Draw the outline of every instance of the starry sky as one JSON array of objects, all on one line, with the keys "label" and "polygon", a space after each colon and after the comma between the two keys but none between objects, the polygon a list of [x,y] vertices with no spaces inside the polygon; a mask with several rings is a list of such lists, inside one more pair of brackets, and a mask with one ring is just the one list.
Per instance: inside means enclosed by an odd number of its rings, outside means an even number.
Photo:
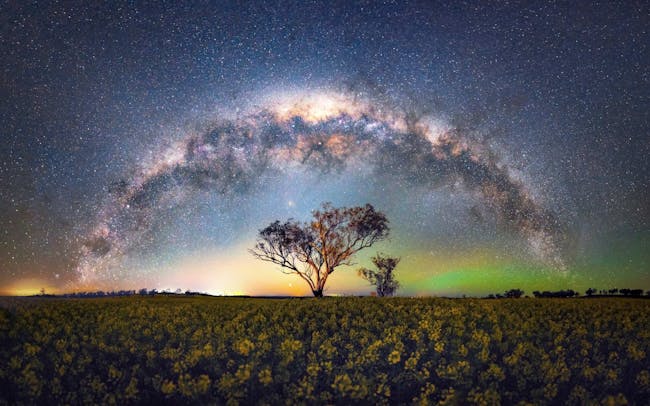
[{"label": "starry sky", "polygon": [[[650,289],[650,107],[650,9],[646,2],[514,2],[510,3],[405,1],[373,2],[177,2],[97,4],[53,1],[49,2],[3,2],[0,11],[0,294],[149,288],[195,290],[216,294],[309,295],[309,288],[296,277],[282,275],[274,265],[258,261],[250,253],[257,231],[277,219],[309,220],[311,211],[327,200],[340,207],[370,203],[389,217],[391,238],[357,254],[357,266],[371,266],[370,257],[380,251],[403,258],[396,270],[403,295],[480,295],[512,288],[538,290],[628,287]],[[372,289],[350,268],[342,267],[329,278],[326,294],[368,294]]]}]

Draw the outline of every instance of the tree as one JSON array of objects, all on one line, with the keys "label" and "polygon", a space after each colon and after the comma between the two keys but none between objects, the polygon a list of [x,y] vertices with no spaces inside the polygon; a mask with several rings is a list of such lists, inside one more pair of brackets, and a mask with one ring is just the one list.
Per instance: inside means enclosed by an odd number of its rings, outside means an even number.
[{"label": "tree", "polygon": [[372,270],[365,268],[361,268],[357,271],[360,276],[376,287],[376,294],[381,297],[393,295],[399,287],[399,282],[395,280],[393,271],[400,261],[400,258],[386,256],[379,252],[372,260],[378,270]]},{"label": "tree", "polygon": [[595,293],[597,293],[597,290],[593,288],[590,288],[585,292],[587,296],[591,296]]},{"label": "tree", "polygon": [[325,285],[330,275],[341,265],[352,265],[351,261],[354,254],[387,237],[389,233],[388,221],[385,215],[368,203],[364,206],[335,208],[329,203],[323,203],[320,210],[313,211],[313,218],[311,222],[300,223],[291,219],[283,223],[276,221],[259,231],[255,247],[249,251],[258,259],[279,265],[283,273],[297,275],[307,283],[315,297],[322,297]]},{"label": "tree", "polygon": [[505,297],[510,298],[520,298],[524,293],[524,291],[520,289],[512,289],[510,290],[509,290],[504,293]]},{"label": "tree", "polygon": [[631,289],[629,293],[632,296],[642,296],[643,292],[643,290],[641,289]]}]

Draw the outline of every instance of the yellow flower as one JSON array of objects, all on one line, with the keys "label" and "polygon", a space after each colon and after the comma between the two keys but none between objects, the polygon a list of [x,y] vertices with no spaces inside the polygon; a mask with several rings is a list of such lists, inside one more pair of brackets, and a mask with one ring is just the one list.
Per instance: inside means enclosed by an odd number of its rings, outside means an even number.
[{"label": "yellow flower", "polygon": [[258,376],[259,382],[266,386],[267,385],[269,385],[273,381],[272,377],[272,373],[270,369],[271,368],[265,368],[259,372]]},{"label": "yellow flower", "polygon": [[168,396],[174,393],[176,389],[176,385],[172,382],[168,380],[165,380],[161,386],[161,390],[164,394]]},{"label": "yellow flower", "polygon": [[388,359],[389,363],[394,364],[400,362],[401,357],[400,352],[396,351],[398,350],[394,350],[389,354]]},{"label": "yellow flower", "polygon": [[241,355],[246,356],[248,356],[251,351],[255,348],[255,344],[251,341],[247,339],[242,339],[244,340],[239,340],[235,345],[234,347],[235,351]]},{"label": "yellow flower", "polygon": [[439,353],[442,353],[444,350],[444,346],[445,348],[444,342],[440,341],[437,341],[434,346],[434,350]]},{"label": "yellow flower", "polygon": [[415,355],[414,355],[407,359],[407,360],[405,363],[405,369],[408,370],[415,370],[417,366],[418,361],[418,357]]}]

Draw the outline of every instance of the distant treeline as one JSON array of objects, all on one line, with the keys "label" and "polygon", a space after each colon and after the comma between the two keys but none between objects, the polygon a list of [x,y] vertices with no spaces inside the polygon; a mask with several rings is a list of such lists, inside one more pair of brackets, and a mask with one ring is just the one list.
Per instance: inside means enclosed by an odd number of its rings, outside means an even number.
[{"label": "distant treeline", "polygon": [[[617,288],[606,290],[599,290],[592,288],[590,288],[584,293],[588,296],[600,295],[603,296],[614,296],[618,295],[629,296],[642,296],[644,292],[643,293],[643,289],[626,289],[628,288],[618,289]],[[645,292],[647,296],[650,296],[650,290]]]},{"label": "distant treeline", "polygon": [[[644,295],[643,289],[626,289],[628,288],[618,289],[598,290],[593,288],[589,288],[585,292],[586,297],[603,296],[615,296],[640,297]],[[533,291],[532,293],[535,298],[568,298],[581,296],[579,292],[572,289],[566,289],[568,290],[550,291]],[[511,289],[501,294],[489,294],[486,298],[490,299],[511,298],[519,298],[523,296],[525,292],[520,289]],[[644,293],[645,295],[650,297],[650,289]]]},{"label": "distant treeline", "polygon": [[566,290],[554,291],[534,291],[533,293],[534,297],[539,298],[550,298],[548,297],[557,298],[566,298],[575,297],[580,295],[580,293],[571,289]]},{"label": "distant treeline", "polygon": [[208,296],[212,296],[210,294],[202,292],[190,291],[188,290],[184,292],[179,288],[175,291],[167,290],[158,291],[157,289],[148,289],[144,288],[139,290],[100,291],[88,292],[79,292],[60,294],[61,295],[46,294],[41,290],[41,294],[35,296],[50,297],[77,298],[88,298],[111,297],[133,296],[135,295],[146,296],[161,295],[159,294],[168,295]]},{"label": "distant treeline", "polygon": [[[61,295],[48,294],[42,289],[40,294],[33,296],[44,297],[83,298],[116,297],[140,295],[141,296],[168,295],[207,296],[214,296],[207,293],[201,292],[177,289],[174,291],[168,289],[160,291],[156,289],[148,289],[145,288],[138,290],[98,291],[90,292],[79,292],[60,294]],[[585,292],[586,297],[616,296],[635,297],[642,297],[644,293],[643,289],[617,289],[599,290],[592,288],[588,288]],[[568,298],[580,296],[580,293],[571,289],[566,290],[552,291],[533,291],[532,293],[535,298]],[[525,292],[520,289],[511,289],[503,293],[489,294],[484,298],[491,299],[514,298],[520,298],[524,296]],[[644,294],[650,298],[650,289]]]}]

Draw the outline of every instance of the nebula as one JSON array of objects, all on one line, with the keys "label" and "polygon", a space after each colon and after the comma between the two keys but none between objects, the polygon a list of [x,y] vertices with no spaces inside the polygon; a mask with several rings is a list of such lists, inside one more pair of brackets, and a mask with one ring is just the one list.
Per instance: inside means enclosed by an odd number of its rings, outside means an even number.
[{"label": "nebula", "polygon": [[[532,254],[561,273],[567,270],[563,252],[568,230],[552,212],[535,201],[526,185],[514,176],[488,147],[454,128],[444,125],[434,116],[415,117],[345,92],[319,91],[270,95],[237,117],[216,117],[200,132],[193,132],[172,143],[153,160],[111,186],[95,223],[82,240],[76,267],[78,282],[92,284],[119,279],[119,264],[146,241],[155,237],[156,222],[160,216],[188,203],[195,194],[206,190],[224,200],[247,193],[258,186],[257,181],[265,175],[287,176],[287,168],[300,167],[325,173],[340,171],[347,167],[367,167],[374,176],[434,190],[452,183],[477,196],[497,219],[498,225],[521,236]],[[482,217],[481,210],[473,210],[467,216]]]}]

